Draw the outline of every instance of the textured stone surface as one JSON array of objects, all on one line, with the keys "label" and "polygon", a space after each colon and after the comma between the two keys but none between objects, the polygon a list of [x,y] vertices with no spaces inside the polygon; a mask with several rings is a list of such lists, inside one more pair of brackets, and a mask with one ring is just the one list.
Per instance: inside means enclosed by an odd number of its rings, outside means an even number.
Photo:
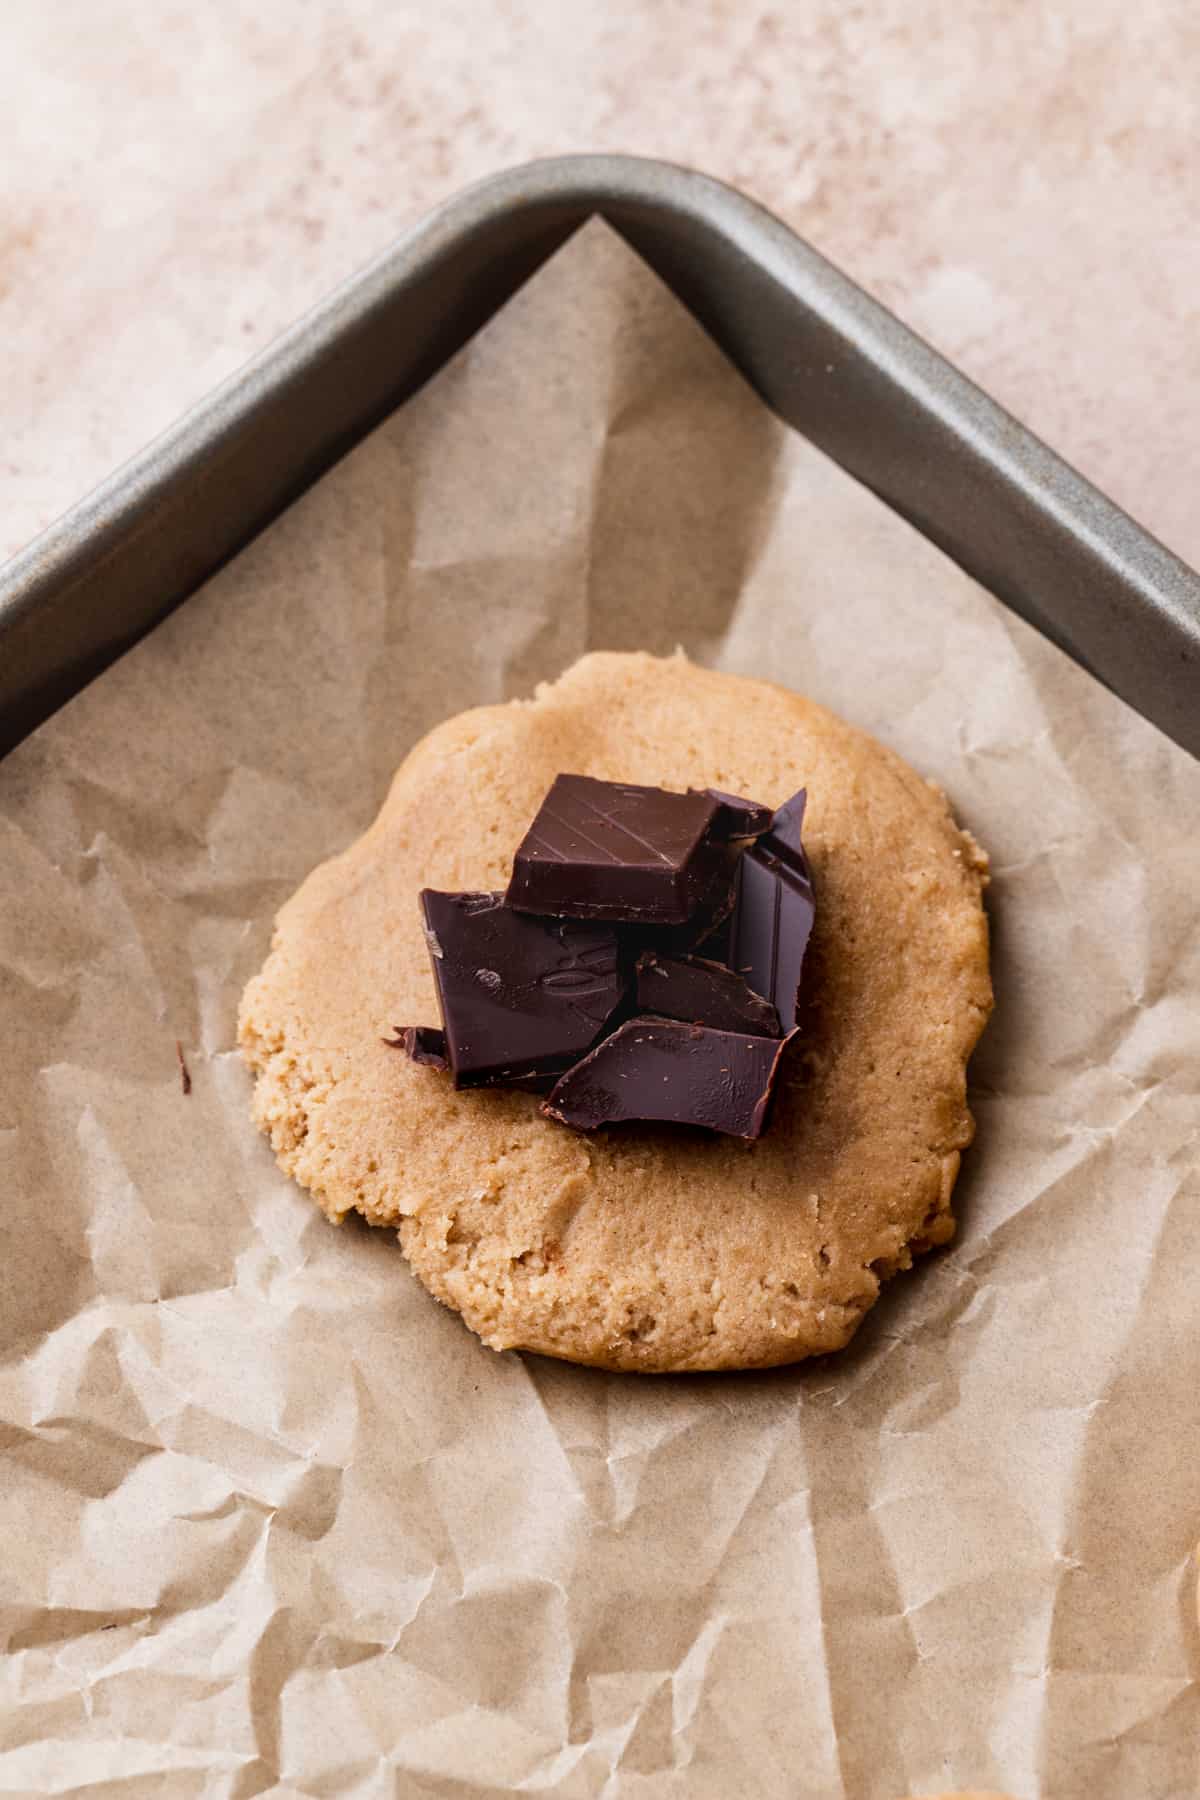
[{"label": "textured stone surface", "polygon": [[0,89],[6,153],[0,160],[0,342],[4,344],[1,555],[9,554],[428,207],[471,179],[530,156],[573,150],[631,150],[699,165],[766,202],[932,340],[1184,556],[1200,563],[1200,515],[1192,498],[1193,397],[1200,382],[1200,237],[1193,172],[1200,117],[1200,13],[1188,0],[1097,0],[1069,9],[1052,0],[821,0],[775,9],[756,0],[631,0],[617,8],[571,0],[446,0],[437,8],[312,0],[301,15],[280,0],[231,0],[217,10],[140,0],[7,1]]}]

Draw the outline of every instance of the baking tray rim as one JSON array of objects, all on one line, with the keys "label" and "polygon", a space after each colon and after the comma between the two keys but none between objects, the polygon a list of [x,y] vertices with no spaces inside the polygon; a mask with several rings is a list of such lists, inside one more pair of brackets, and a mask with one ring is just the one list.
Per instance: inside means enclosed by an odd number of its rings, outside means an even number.
[{"label": "baking tray rim", "polygon": [[[589,216],[629,210],[709,236],[708,250],[739,259],[743,274],[776,284],[798,310],[844,338],[858,362],[927,428],[946,436],[1006,498],[1083,559],[1079,567],[1105,594],[1095,602],[1091,626],[1109,627],[1100,657],[1090,654],[1080,596],[1070,592],[1067,623],[983,576],[978,577],[1193,753],[1200,755],[1200,578],[941,356],[772,214],[732,187],[694,170],[638,156],[598,155],[548,158],[488,176],[436,207],[64,514],[0,569],[0,722],[22,679],[21,652],[54,665],[55,644],[36,646],[36,621],[55,604],[66,614],[62,658],[69,659],[73,624],[84,647],[96,639],[95,654],[76,658],[78,681],[68,669],[58,705],[191,592],[378,421],[370,419],[185,584],[143,600],[143,616],[113,632],[82,603],[73,621],[67,605],[74,590],[102,594],[96,575],[114,561],[139,566],[168,497],[176,498],[247,421],[264,418],[307,375],[325,366],[351,325],[488,236],[518,213],[558,207],[574,215],[560,242]],[[953,544],[870,480],[882,497],[955,556]],[[1111,626],[1130,631],[1129,654]],[[1067,586],[1078,586],[1081,571],[1071,568]],[[1104,606],[1126,616],[1104,621]],[[969,556],[956,556],[975,575]]]}]

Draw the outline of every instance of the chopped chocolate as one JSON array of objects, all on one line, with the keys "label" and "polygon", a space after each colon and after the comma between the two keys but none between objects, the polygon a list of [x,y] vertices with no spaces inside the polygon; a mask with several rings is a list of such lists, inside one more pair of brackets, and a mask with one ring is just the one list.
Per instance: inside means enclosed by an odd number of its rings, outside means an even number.
[{"label": "chopped chocolate", "polygon": [[815,916],[815,896],[801,838],[807,791],[801,790],[776,812],[769,831],[744,853],[739,864],[736,899],[729,930],[727,960],[755,992],[774,1003],[782,1029],[787,1033],[796,1026],[798,997],[804,957]]},{"label": "chopped chocolate", "polygon": [[444,1030],[446,1053],[456,1088],[495,1084],[528,1085],[561,1072],[587,1052],[623,1000],[629,983],[619,957],[617,934],[610,926],[539,917],[511,910],[500,893],[445,893],[423,890],[421,901]]},{"label": "chopped chocolate", "polygon": [[765,1129],[775,1077],[787,1039],[718,1031],[701,1025],[640,1016],[626,1022],[563,1075],[541,1107],[542,1113],[578,1130],[587,1131],[620,1121],[656,1121],[691,1124],[747,1139],[758,1138]]},{"label": "chopped chocolate", "polygon": [[816,906],[801,837],[806,795],[803,790],[776,812],[715,789],[685,793],[560,774],[518,849],[508,894],[421,892],[423,921],[442,1017],[442,1029],[410,1025],[385,1041],[425,1066],[450,1071],[456,1088],[503,1085],[546,1094],[543,1113],[581,1131],[635,1119],[690,1124],[750,1140],[762,1135],[784,1047],[794,1033],[801,968]]},{"label": "chopped chocolate", "polygon": [[730,843],[730,822],[746,817],[724,801],[700,792],[681,793],[559,774],[516,853],[506,904],[530,913],[653,925],[683,925],[702,907],[722,900],[737,856]]},{"label": "chopped chocolate", "polygon": [[388,1047],[403,1049],[412,1060],[419,1064],[444,1071],[450,1067],[444,1031],[437,1028],[419,1027],[393,1027],[395,1038],[382,1040]]},{"label": "chopped chocolate", "polygon": [[189,1096],[192,1090],[192,1080],[180,1040],[175,1039],[175,1047],[180,1076],[181,1091],[184,1097]]},{"label": "chopped chocolate", "polygon": [[741,975],[718,963],[696,956],[671,957],[648,950],[639,957],[636,968],[638,1010],[702,1024],[717,1030],[775,1037],[781,1035],[776,1007],[751,990]]}]

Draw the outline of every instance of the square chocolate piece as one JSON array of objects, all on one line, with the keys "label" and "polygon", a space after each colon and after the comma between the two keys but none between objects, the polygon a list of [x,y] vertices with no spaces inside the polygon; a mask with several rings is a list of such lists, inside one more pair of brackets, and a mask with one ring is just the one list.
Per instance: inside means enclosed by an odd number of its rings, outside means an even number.
[{"label": "square chocolate piece", "polygon": [[587,1053],[623,999],[630,979],[621,966],[616,933],[609,927],[517,913],[505,906],[499,893],[443,893],[424,889],[421,902],[443,1023],[446,1056],[457,1088],[485,1085],[549,1086],[555,1076]]},{"label": "square chocolate piece", "polygon": [[558,775],[517,852],[507,896],[508,906],[530,913],[648,925],[678,925],[687,922],[707,898],[725,870],[732,874],[727,840],[732,822],[727,802],[704,792],[675,793],[652,787],[602,781],[579,775]]}]

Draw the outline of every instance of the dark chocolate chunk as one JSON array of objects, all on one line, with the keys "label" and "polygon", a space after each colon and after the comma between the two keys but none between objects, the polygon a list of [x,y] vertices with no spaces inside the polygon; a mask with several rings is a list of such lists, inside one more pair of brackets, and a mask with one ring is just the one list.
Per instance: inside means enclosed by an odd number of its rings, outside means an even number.
[{"label": "dark chocolate chunk", "polygon": [[411,1059],[419,1064],[444,1071],[450,1068],[445,1035],[439,1028],[419,1027],[393,1027],[395,1038],[382,1040],[388,1047],[403,1049]]},{"label": "dark chocolate chunk", "polygon": [[787,1033],[796,1026],[798,997],[804,958],[815,915],[815,897],[808,864],[800,841],[807,793],[802,789],[776,812],[769,831],[744,853],[739,864],[735,905],[729,931],[727,960],[755,992],[774,1003],[782,1029]]},{"label": "dark chocolate chunk", "polygon": [[802,844],[802,829],[806,810],[807,790],[802,788],[798,791],[776,811],[769,827],[769,834],[781,845],[801,860],[807,873],[807,863]]},{"label": "dark chocolate chunk", "polygon": [[506,900],[510,907],[533,913],[644,924],[681,925],[722,892],[733,871],[728,825],[730,811],[725,803],[700,792],[682,794],[651,787],[607,782],[570,774],[557,777],[517,852]]},{"label": "dark chocolate chunk", "polygon": [[718,1031],[700,1025],[640,1016],[626,1022],[563,1075],[541,1107],[542,1113],[580,1131],[622,1121],[656,1121],[691,1124],[747,1139],[758,1138],[766,1126],[774,1081],[787,1039]]},{"label": "dark chocolate chunk", "polygon": [[703,790],[707,796],[718,802],[722,809],[717,828],[728,838],[755,838],[762,835],[770,827],[772,819],[771,809],[741,797],[728,794],[714,788]]},{"label": "dark chocolate chunk", "polygon": [[775,1037],[780,1035],[778,1015],[774,1006],[751,990],[741,975],[717,963],[698,956],[670,957],[647,951],[640,956],[636,965],[638,1010],[706,1025],[717,1030]]},{"label": "dark chocolate chunk", "polygon": [[510,910],[499,893],[445,893],[423,890],[421,900],[445,1035],[446,1052],[456,1087],[503,1084],[536,1085],[535,1078],[558,1074],[586,1053],[623,999],[629,982],[618,953],[617,935],[612,927],[539,917]]}]

